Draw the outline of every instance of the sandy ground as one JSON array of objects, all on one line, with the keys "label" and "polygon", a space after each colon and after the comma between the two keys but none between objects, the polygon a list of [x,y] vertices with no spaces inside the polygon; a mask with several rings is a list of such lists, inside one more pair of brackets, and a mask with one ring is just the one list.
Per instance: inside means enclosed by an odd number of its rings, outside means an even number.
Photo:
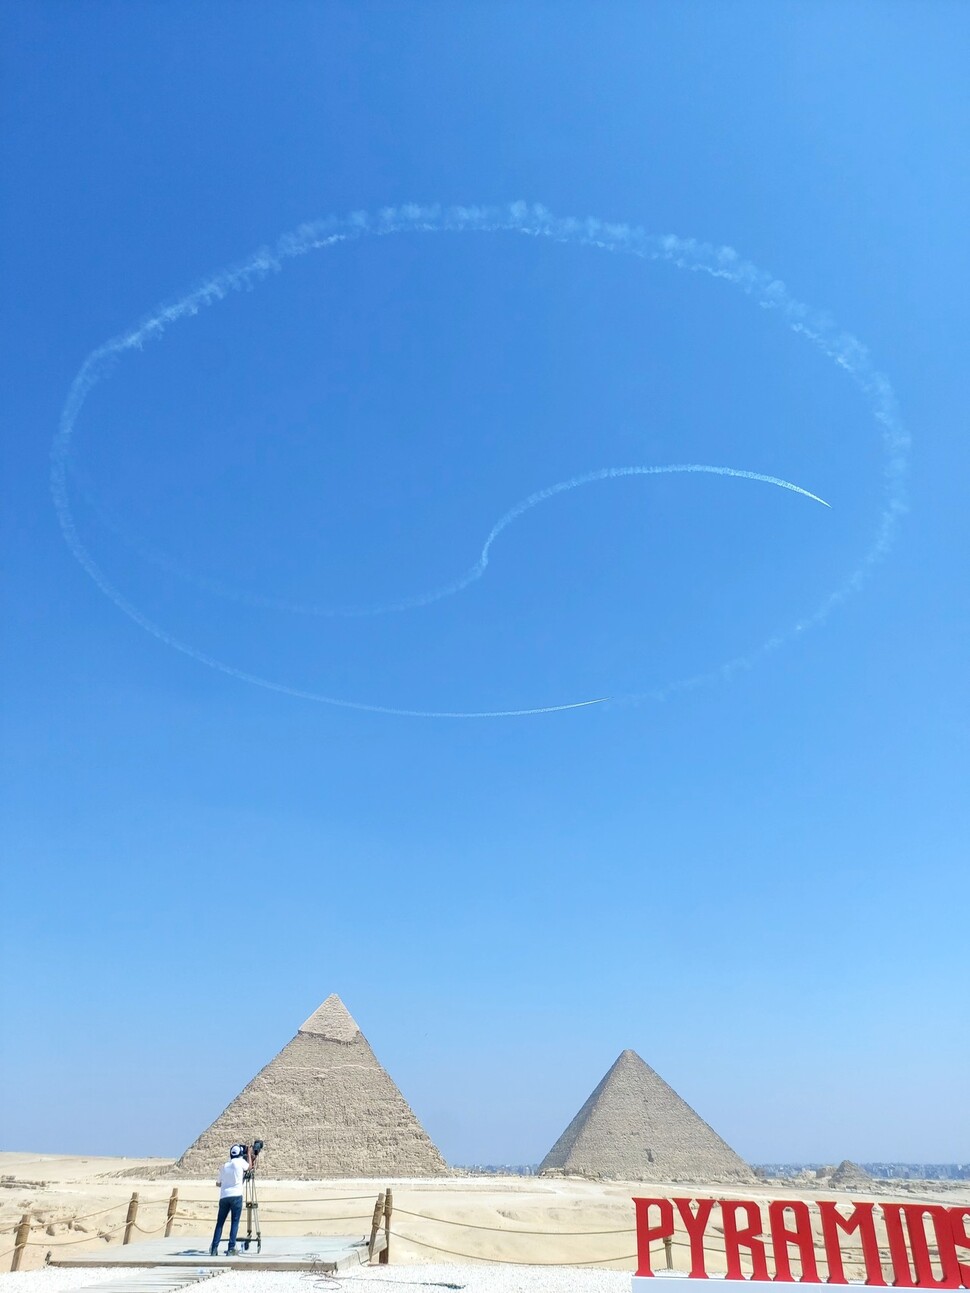
[{"label": "sandy ground", "polygon": [[[391,1281],[430,1287],[460,1285],[470,1293],[506,1293],[519,1288],[535,1293],[567,1287],[589,1293],[627,1289],[635,1261],[632,1195],[769,1198],[916,1200],[949,1204],[970,1203],[970,1182],[904,1183],[848,1192],[816,1188],[810,1181],[711,1188],[520,1177],[459,1177],[434,1180],[289,1182],[261,1180],[259,1190],[263,1233],[278,1235],[368,1234],[376,1196],[387,1184],[393,1187],[391,1266],[353,1272],[353,1278],[377,1285]],[[0,1156],[0,1273],[9,1269],[14,1229],[25,1212],[31,1216],[30,1240],[19,1274],[0,1274],[0,1293],[54,1293],[93,1284],[106,1268],[42,1271],[47,1253],[109,1251],[121,1243],[128,1203],[133,1191],[139,1193],[136,1240],[162,1234],[172,1188],[178,1189],[178,1211],[173,1234],[210,1236],[217,1192],[212,1182],[167,1178],[168,1160],[76,1158],[3,1152]],[[219,1293],[246,1293],[257,1281],[261,1293],[275,1293],[276,1283],[311,1285],[322,1277],[228,1272],[218,1279]],[[686,1269],[687,1248],[679,1243],[674,1249],[675,1269]]]}]

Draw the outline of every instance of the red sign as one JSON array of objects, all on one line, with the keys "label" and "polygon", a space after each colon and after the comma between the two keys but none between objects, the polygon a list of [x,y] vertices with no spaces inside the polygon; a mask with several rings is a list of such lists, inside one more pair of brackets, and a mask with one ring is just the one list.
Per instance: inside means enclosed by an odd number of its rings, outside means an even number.
[{"label": "red sign", "polygon": [[[673,1239],[678,1220],[690,1246],[690,1278],[707,1279],[706,1254],[720,1237],[713,1232],[712,1213],[718,1207],[727,1280],[848,1284],[844,1269],[848,1237],[855,1237],[857,1248],[851,1259],[864,1264],[866,1285],[886,1287],[876,1222],[881,1221],[884,1248],[888,1248],[893,1287],[928,1289],[970,1288],[970,1205],[947,1207],[937,1205],[816,1202],[822,1236],[820,1245],[813,1226],[811,1205],[803,1201],[774,1200],[767,1205],[767,1226],[761,1205],[753,1201],[732,1199],[635,1198],[639,1277],[652,1277],[650,1243]],[[819,1257],[824,1255],[827,1277],[820,1275]],[[792,1274],[792,1257],[798,1260],[801,1275]],[[750,1267],[750,1277],[742,1271],[742,1257]]]}]

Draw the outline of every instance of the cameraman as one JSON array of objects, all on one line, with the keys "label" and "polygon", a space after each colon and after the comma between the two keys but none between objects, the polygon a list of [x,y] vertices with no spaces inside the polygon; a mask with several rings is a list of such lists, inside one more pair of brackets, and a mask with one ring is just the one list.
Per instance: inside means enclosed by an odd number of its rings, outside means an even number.
[{"label": "cameraman", "polygon": [[237,1255],[236,1242],[242,1209],[244,1190],[244,1180],[253,1167],[253,1157],[249,1146],[238,1143],[231,1146],[228,1159],[220,1170],[216,1183],[220,1190],[220,1195],[217,1220],[210,1249],[210,1256],[217,1256],[226,1217],[231,1217],[229,1242],[227,1256]]}]

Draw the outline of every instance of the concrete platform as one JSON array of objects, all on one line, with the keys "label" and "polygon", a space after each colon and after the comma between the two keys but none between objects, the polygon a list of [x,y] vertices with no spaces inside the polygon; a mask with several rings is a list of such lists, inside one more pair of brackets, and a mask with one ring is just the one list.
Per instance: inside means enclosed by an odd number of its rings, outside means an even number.
[{"label": "concrete platform", "polygon": [[[49,1265],[59,1267],[180,1267],[200,1270],[255,1269],[277,1271],[297,1271],[312,1270],[327,1273],[368,1264],[368,1241],[366,1237],[348,1236],[264,1236],[260,1253],[253,1244],[247,1252],[240,1247],[238,1255],[211,1257],[208,1250],[211,1237],[181,1236],[143,1241],[60,1257],[53,1253]],[[375,1245],[374,1257],[385,1247],[385,1236],[380,1232]],[[225,1252],[224,1242],[220,1252]]]}]

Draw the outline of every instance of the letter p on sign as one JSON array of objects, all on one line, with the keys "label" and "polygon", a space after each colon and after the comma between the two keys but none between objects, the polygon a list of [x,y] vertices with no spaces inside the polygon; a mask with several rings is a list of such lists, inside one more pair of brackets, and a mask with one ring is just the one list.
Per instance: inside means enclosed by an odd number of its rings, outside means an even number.
[{"label": "letter p on sign", "polygon": [[[672,1202],[668,1199],[656,1199],[634,1198],[636,1221],[638,1264],[636,1275],[641,1276],[653,1276],[650,1260],[650,1246],[651,1242],[674,1236],[674,1219]],[[651,1226],[651,1213],[656,1217],[656,1224]]]}]

